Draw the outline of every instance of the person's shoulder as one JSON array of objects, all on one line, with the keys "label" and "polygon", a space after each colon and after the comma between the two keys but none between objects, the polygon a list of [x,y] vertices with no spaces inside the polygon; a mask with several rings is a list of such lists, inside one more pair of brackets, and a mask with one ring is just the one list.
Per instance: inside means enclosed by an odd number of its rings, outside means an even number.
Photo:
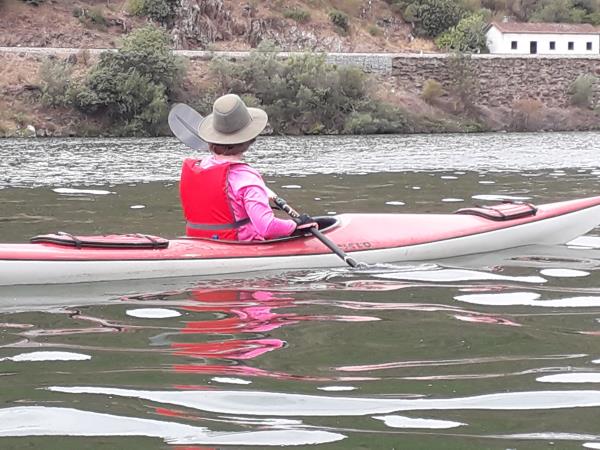
[{"label": "person's shoulder", "polygon": [[262,180],[262,177],[258,171],[249,165],[244,163],[240,163],[238,164],[232,164],[230,170],[237,174],[241,174],[248,177],[254,178],[258,178]]}]

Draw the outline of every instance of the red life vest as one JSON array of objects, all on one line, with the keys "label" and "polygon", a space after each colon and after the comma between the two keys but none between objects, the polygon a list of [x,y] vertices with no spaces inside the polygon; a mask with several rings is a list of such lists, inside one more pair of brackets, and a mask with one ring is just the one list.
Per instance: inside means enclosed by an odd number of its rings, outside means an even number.
[{"label": "red life vest", "polygon": [[238,240],[238,228],[249,222],[248,218],[236,222],[228,195],[228,175],[231,165],[236,163],[228,163],[218,164],[208,168],[201,168],[197,159],[186,159],[183,164],[180,183],[180,195],[182,206],[186,220],[186,236],[225,240]]}]

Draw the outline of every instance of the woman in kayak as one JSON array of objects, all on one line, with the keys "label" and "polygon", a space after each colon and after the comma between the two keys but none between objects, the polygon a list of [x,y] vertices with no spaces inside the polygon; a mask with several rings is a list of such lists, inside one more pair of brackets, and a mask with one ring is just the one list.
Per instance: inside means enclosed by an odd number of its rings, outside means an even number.
[{"label": "woman in kayak", "polygon": [[180,187],[181,200],[186,222],[186,235],[194,237],[201,237],[214,239],[247,241],[272,239],[291,235],[296,229],[306,229],[316,225],[315,220],[305,214],[293,220],[276,219],[269,204],[268,190],[260,174],[243,161],[243,154],[267,125],[268,118],[266,112],[257,108],[248,108],[238,95],[228,94],[217,99],[213,106],[213,112],[202,121],[197,131],[199,136],[209,144],[210,156],[201,160],[195,159],[185,159],[182,169]]}]

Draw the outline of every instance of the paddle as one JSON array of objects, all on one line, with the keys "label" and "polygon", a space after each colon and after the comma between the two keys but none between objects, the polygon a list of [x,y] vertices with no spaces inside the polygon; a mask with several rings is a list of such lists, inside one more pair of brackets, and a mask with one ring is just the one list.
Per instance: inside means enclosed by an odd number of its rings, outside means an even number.
[{"label": "paddle", "polygon": [[[358,262],[349,256],[332,241],[325,236],[315,227],[312,227],[307,230],[318,239],[334,253],[342,259],[345,263],[354,268],[358,266]],[[267,188],[272,196],[274,203],[291,217],[296,218],[300,216],[300,214],[290,206],[289,206],[285,200]]]},{"label": "paddle", "polygon": [[189,147],[195,150],[208,150],[208,144],[197,135],[198,128],[203,119],[199,113],[189,106],[182,103],[178,103],[173,106],[168,115],[168,123],[171,130],[178,139]]},{"label": "paddle", "polygon": [[[195,150],[207,150],[209,145],[197,135],[197,129],[203,118],[198,112],[186,104],[178,103],[173,106],[168,117],[168,123],[171,130],[178,139],[189,147]],[[317,228],[312,227],[307,230],[351,267],[357,267],[358,263],[353,258],[349,256],[333,242],[322,234]],[[297,218],[301,215],[287,204],[285,200],[277,195],[269,189],[275,203],[280,208],[293,218]]]}]

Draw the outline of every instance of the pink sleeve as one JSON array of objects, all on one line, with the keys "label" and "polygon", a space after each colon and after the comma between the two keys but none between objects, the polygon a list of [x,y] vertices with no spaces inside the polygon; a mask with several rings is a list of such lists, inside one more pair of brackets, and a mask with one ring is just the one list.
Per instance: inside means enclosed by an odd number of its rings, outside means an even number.
[{"label": "pink sleeve", "polygon": [[256,183],[242,188],[240,192],[242,196],[245,210],[253,225],[258,232],[266,239],[271,239],[290,235],[296,229],[296,223],[291,220],[284,220],[275,217],[269,203],[267,192],[263,185]]}]

